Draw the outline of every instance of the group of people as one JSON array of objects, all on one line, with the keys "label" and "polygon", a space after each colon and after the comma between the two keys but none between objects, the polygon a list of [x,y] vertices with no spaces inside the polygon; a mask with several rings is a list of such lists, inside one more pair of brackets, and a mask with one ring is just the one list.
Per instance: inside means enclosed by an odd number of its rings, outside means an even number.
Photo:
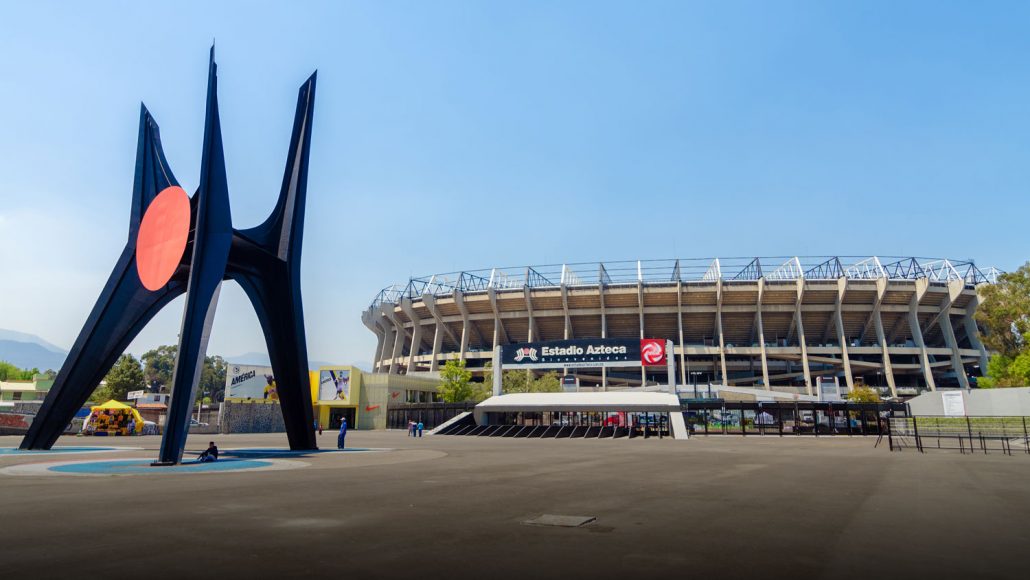
[{"label": "group of people", "polygon": [[422,422],[409,421],[408,430],[408,436],[413,437],[422,437],[423,433],[424,426]]}]

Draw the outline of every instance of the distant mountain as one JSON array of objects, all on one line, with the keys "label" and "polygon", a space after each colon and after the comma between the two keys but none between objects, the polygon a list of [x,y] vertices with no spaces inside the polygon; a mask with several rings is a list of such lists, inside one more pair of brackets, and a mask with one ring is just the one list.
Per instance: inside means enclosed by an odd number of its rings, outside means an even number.
[{"label": "distant mountain", "polygon": [[[240,355],[224,357],[227,362],[243,365],[270,366],[270,360],[266,352],[249,352]],[[338,363],[331,363],[323,361],[313,360],[308,359],[309,370],[316,370],[320,367],[325,366],[332,366],[340,364]],[[354,366],[358,366],[356,363]]]},{"label": "distant mountain", "polygon": [[0,359],[21,368],[28,369],[37,368],[42,371],[49,370],[59,371],[68,353],[52,351],[39,344],[32,342],[24,342],[0,339]]},{"label": "distant mountain", "polygon": [[12,330],[0,328],[0,340],[4,340],[17,342],[37,344],[52,352],[67,354],[67,350],[46,341],[39,336]]}]

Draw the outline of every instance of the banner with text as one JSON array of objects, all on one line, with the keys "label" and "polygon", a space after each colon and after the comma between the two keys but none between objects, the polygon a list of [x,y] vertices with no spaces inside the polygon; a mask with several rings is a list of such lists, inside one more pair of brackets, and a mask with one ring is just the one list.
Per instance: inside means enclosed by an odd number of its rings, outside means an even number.
[{"label": "banner with text", "polygon": [[536,342],[501,346],[501,365],[505,368],[513,367],[526,368],[573,368],[604,367],[657,366],[667,365],[666,346],[663,339],[574,339],[567,340]]},{"label": "banner with text", "polygon": [[277,387],[272,368],[267,366],[241,365],[231,363],[227,364],[225,399],[249,399],[278,400]]}]

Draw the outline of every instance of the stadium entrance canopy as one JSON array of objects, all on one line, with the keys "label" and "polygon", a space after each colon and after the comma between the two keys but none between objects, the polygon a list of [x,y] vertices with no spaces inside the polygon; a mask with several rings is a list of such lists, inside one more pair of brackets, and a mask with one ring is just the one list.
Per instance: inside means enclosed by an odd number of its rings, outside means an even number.
[{"label": "stadium entrance canopy", "polygon": [[675,360],[672,341],[650,338],[628,339],[597,338],[531,342],[498,346],[494,349],[493,366],[493,393],[496,397],[502,394],[502,375],[504,369],[555,369],[625,367],[666,367],[668,379],[667,392],[675,394]]},{"label": "stadium entrance canopy", "polygon": [[[476,406],[473,412],[476,425],[540,424],[531,421],[543,421],[545,425],[557,421],[571,431],[570,437],[584,437],[588,426],[610,425],[607,418],[620,420],[615,425],[636,427],[651,425],[668,426],[668,434],[677,439],[688,439],[688,433],[678,397],[674,394],[653,392],[598,392],[594,393],[516,393],[490,397]],[[577,435],[573,427],[580,427],[584,431]]]}]

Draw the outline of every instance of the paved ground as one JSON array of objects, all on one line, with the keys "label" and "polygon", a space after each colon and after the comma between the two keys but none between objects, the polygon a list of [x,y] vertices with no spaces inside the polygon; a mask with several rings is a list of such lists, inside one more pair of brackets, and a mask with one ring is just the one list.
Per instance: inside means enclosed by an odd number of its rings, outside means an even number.
[{"label": "paved ground", "polygon": [[[289,471],[89,477],[0,475],[0,568],[5,578],[88,577],[129,578],[165,577],[286,578],[302,576],[345,578],[640,578],[658,574],[697,578],[1026,578],[1030,519],[1030,456],[893,453],[873,448],[874,438],[696,438],[686,442],[647,440],[527,440],[438,437],[411,440],[402,432],[351,432],[348,445],[396,449],[382,453],[326,454],[299,458],[309,466]],[[17,464],[155,455],[158,439],[63,439],[58,445],[139,444],[149,451],[37,457],[0,457],[0,468]],[[542,514],[596,516],[596,522],[580,528],[534,527],[519,523]],[[284,435],[216,436],[221,448],[285,446]],[[203,449],[210,435],[191,438],[188,448]],[[18,438],[0,437],[0,447],[17,446]],[[327,432],[319,444],[333,448],[335,439]]]}]

